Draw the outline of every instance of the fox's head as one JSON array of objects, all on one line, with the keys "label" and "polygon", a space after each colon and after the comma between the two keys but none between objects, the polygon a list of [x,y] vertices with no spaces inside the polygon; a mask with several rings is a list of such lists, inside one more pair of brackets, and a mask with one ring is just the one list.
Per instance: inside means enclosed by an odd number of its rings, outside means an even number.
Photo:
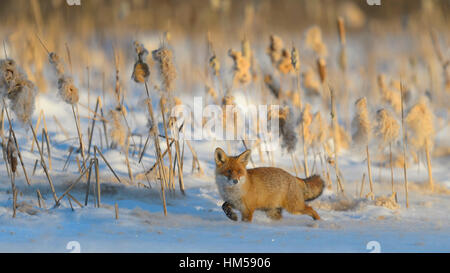
[{"label": "fox's head", "polygon": [[216,148],[215,153],[216,172],[216,176],[222,176],[229,184],[233,185],[239,183],[240,179],[246,176],[247,174],[246,166],[250,158],[251,150],[247,150],[241,154],[237,156],[231,157],[233,156],[227,156],[225,152],[220,148]]}]

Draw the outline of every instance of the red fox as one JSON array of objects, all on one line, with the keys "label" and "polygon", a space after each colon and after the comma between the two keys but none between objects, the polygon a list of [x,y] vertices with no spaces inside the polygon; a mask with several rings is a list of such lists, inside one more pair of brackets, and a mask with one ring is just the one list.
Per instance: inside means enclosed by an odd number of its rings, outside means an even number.
[{"label": "red fox", "polygon": [[283,208],[292,214],[306,214],[310,216],[315,220],[320,220],[319,216],[313,208],[305,204],[305,201],[310,201],[320,196],[324,188],[324,181],[317,175],[304,179],[292,176],[287,172],[279,168],[269,167],[263,167],[251,169],[245,169],[250,157],[251,151],[247,150],[238,156],[227,156],[221,148],[215,149],[216,177],[216,183],[218,187],[219,193],[225,202],[222,207],[227,217],[237,222],[238,216],[232,211],[235,209],[241,212],[242,221],[246,221],[251,222],[255,210],[263,210],[270,219],[281,220]]}]

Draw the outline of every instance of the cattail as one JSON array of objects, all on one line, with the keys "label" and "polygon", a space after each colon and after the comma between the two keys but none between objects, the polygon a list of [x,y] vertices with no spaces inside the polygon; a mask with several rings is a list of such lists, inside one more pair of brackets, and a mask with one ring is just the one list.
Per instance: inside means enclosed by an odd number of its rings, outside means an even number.
[{"label": "cattail", "polygon": [[300,70],[300,58],[298,50],[294,47],[293,47],[291,51],[291,63],[294,70],[298,73]]},{"label": "cattail", "polygon": [[287,49],[283,49],[282,52],[281,57],[277,65],[277,69],[283,74],[288,74],[294,71],[294,68],[292,64],[291,54]]},{"label": "cattail", "polygon": [[342,17],[338,17],[337,22],[339,37],[340,42],[341,46],[345,46],[346,44],[346,32],[345,28],[344,19]]},{"label": "cattail", "polygon": [[53,67],[58,77],[62,77],[64,74],[65,73],[64,64],[60,59],[59,55],[53,52],[52,51],[50,54],[49,52],[49,61],[50,63]]},{"label": "cattail", "polygon": [[24,76],[20,69],[16,64],[14,60],[10,59],[4,59],[0,60],[0,94],[2,95],[6,95],[11,87],[14,86],[16,80],[24,78]]},{"label": "cattail", "polygon": [[121,110],[114,109],[109,112],[110,119],[111,121],[110,132],[110,136],[112,140],[111,143],[112,148],[116,148],[118,146],[125,147],[125,143],[127,136],[127,130],[122,121],[121,116]]},{"label": "cattail", "polygon": [[308,48],[312,50],[318,55],[323,57],[327,57],[328,51],[326,45],[323,43],[322,38],[322,33],[320,27],[316,26],[313,26],[307,30],[306,35],[305,43]]},{"label": "cattail", "polygon": [[370,139],[371,135],[371,124],[367,108],[367,101],[365,97],[364,97],[357,100],[355,104],[356,106],[356,114],[353,123],[357,130],[352,137],[354,142],[358,144],[363,145],[361,144],[367,145]]},{"label": "cattail", "polygon": [[77,87],[75,86],[73,82],[73,78],[66,76],[63,75],[62,77],[58,79],[58,86],[59,94],[64,101],[69,104],[73,105],[79,102],[79,95]]},{"label": "cattail", "polygon": [[320,77],[321,82],[324,83],[327,77],[326,63],[325,59],[321,58],[320,57],[317,61],[318,73]]},{"label": "cattail", "polygon": [[388,110],[384,109],[380,109],[377,113],[376,120],[377,118],[376,135],[382,140],[383,144],[386,144],[394,142],[399,136],[400,125],[394,117]]},{"label": "cattail", "polygon": [[250,82],[252,79],[250,71],[250,61],[242,55],[242,52],[231,50],[229,50],[228,55],[232,58],[234,63],[233,70],[234,71],[233,80],[234,83],[246,84]]},{"label": "cattail", "polygon": [[313,134],[311,133],[310,126],[312,122],[313,118],[311,112],[311,105],[307,103],[304,108],[302,114],[301,123],[302,121],[304,139],[305,143],[307,146],[311,145],[313,137]]},{"label": "cattail", "polygon": [[313,70],[309,69],[306,72],[302,73],[302,83],[307,95],[312,96],[317,96],[321,94],[321,84],[319,80],[317,78]]},{"label": "cattail", "polygon": [[172,51],[164,45],[162,47],[152,52],[153,59],[158,63],[162,80],[165,87],[165,90],[169,92],[173,91],[175,87],[176,71],[175,67],[173,63],[173,56]]},{"label": "cattail", "polygon": [[398,115],[401,111],[401,94],[399,90],[400,89],[389,89],[386,84],[385,81],[385,77],[383,74],[379,74],[377,79],[378,85],[381,92],[382,97],[382,101],[390,105],[395,111]]},{"label": "cattail", "polygon": [[279,83],[275,81],[271,75],[267,75],[264,77],[264,81],[266,85],[274,96],[275,96],[275,98],[279,99],[282,91]]},{"label": "cattail", "polygon": [[11,169],[12,172],[15,173],[17,169],[18,162],[17,158],[18,154],[16,148],[13,137],[11,136],[10,136],[7,143],[7,160],[10,165]]},{"label": "cattail", "polygon": [[427,105],[425,98],[421,98],[421,100],[417,104],[412,107],[406,117],[407,126],[411,130],[412,134],[408,137],[412,145],[418,149],[427,147],[430,148],[433,146],[433,136],[435,132],[433,124],[434,115]]},{"label": "cattail", "polygon": [[267,48],[267,53],[269,56],[273,65],[277,65],[282,55],[282,51],[284,47],[284,45],[282,39],[275,35],[271,35],[270,38],[270,45],[268,49]]},{"label": "cattail", "polygon": [[244,38],[241,43],[241,50],[243,58],[247,59],[249,62],[250,64],[253,54],[251,48],[250,41],[246,38]]},{"label": "cattail", "polygon": [[322,146],[325,142],[328,137],[328,126],[323,119],[321,113],[317,112],[313,117],[311,124],[311,128],[310,129],[312,137],[312,141],[311,142],[312,146],[317,148]]},{"label": "cattail", "polygon": [[279,118],[280,133],[282,138],[282,142],[281,144],[282,148],[286,148],[289,153],[294,153],[295,149],[298,139],[294,129],[295,123],[292,117],[291,112],[288,106],[287,106],[280,110],[277,116],[272,112],[270,118]]},{"label": "cattail", "polygon": [[220,63],[218,59],[215,54],[209,59],[209,65],[213,72],[214,76],[218,77],[220,74]]},{"label": "cattail", "polygon": [[8,94],[8,98],[10,99],[11,103],[11,108],[20,122],[23,124],[26,124],[31,121],[31,117],[33,112],[35,108],[35,99],[37,91],[35,85],[31,81],[24,79],[20,79],[22,80],[17,80],[15,85]]},{"label": "cattail", "polygon": [[132,76],[132,78],[135,82],[139,83],[143,83],[147,81],[148,77],[150,76],[150,72],[148,64],[144,61],[148,53],[147,49],[141,44],[137,42],[134,43],[136,54],[137,52],[137,59],[134,65]]}]

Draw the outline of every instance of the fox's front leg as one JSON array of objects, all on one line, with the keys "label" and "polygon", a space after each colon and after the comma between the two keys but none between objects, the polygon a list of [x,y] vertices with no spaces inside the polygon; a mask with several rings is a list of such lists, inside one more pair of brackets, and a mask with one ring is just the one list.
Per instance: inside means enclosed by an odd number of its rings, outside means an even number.
[{"label": "fox's front leg", "polygon": [[238,220],[238,216],[233,212],[232,205],[230,203],[226,202],[224,202],[222,206],[222,208],[228,218],[234,221],[236,221]]}]

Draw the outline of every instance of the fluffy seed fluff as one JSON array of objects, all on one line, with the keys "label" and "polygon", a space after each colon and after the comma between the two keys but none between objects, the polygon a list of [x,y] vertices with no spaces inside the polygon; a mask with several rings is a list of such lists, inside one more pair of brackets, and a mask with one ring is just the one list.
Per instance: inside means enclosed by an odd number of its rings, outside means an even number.
[{"label": "fluffy seed fluff", "polygon": [[74,104],[78,103],[79,99],[79,95],[77,87],[74,85],[73,80],[72,78],[68,76],[62,75],[63,76],[58,79],[58,86],[59,94],[64,101],[69,104]]},{"label": "fluffy seed fluff", "polygon": [[377,122],[376,131],[376,135],[381,138],[383,145],[388,144],[393,142],[398,138],[399,134],[400,127],[399,124],[393,115],[386,109],[380,109],[377,113],[376,118]]},{"label": "fluffy seed fluff", "polygon": [[328,53],[327,47],[326,46],[323,42],[322,37],[322,33],[320,27],[316,26],[313,26],[306,31],[306,37],[305,41],[306,47],[314,51],[318,55],[324,57],[326,57]]},{"label": "fluffy seed fluff", "polygon": [[109,112],[110,120],[111,120],[111,124],[109,132],[112,142],[111,144],[112,148],[116,148],[117,146],[124,147],[125,147],[125,141],[127,136],[127,132],[126,128],[123,124],[121,116],[120,109],[114,109]]},{"label": "fluffy seed fluff", "polygon": [[418,103],[411,108],[406,118],[407,125],[409,130],[411,131],[412,135],[408,137],[411,142],[417,149],[426,147],[424,146],[428,144],[428,147],[432,147],[433,143],[433,137],[435,132],[433,123],[434,117],[433,113],[428,106],[425,98],[422,97]]},{"label": "fluffy seed fluff", "polygon": [[0,93],[3,97],[7,97],[9,99],[12,111],[14,112],[18,120],[23,124],[27,124],[31,120],[31,116],[34,110],[35,104],[36,88],[34,84],[26,78],[26,76],[16,64],[14,60],[7,59],[5,60],[0,60]]},{"label": "fluffy seed fluff", "polygon": [[281,57],[284,46],[283,42],[281,38],[275,35],[271,35],[270,38],[270,44],[268,50],[267,48],[267,53],[269,56],[273,65],[276,66],[278,63]]},{"label": "fluffy seed fluff", "polygon": [[233,83],[247,84],[251,82],[252,76],[251,78],[250,67],[250,63],[249,59],[243,56],[242,52],[231,50],[228,51],[229,55],[233,60],[234,64],[233,69]]},{"label": "fluffy seed fluff", "polygon": [[311,145],[313,138],[313,134],[311,133],[310,126],[312,122],[313,118],[311,112],[311,105],[307,103],[304,108],[303,112],[302,113],[301,120],[303,128],[303,135],[305,143],[307,146]]},{"label": "fluffy seed fluff", "polygon": [[162,47],[156,50],[152,51],[152,55],[154,60],[158,63],[162,80],[166,91],[169,92],[173,91],[175,87],[176,71],[175,67],[173,63],[173,56],[172,51],[163,45]]},{"label": "fluffy seed fluff", "polygon": [[310,130],[311,130],[312,138],[312,146],[318,148],[322,146],[324,144],[328,137],[328,126],[325,122],[320,112],[317,112],[313,117]]},{"label": "fluffy seed fluff", "polygon": [[371,123],[369,118],[369,114],[367,108],[367,101],[365,97],[359,99],[355,102],[356,108],[356,114],[353,120],[353,126],[356,127],[356,131],[353,135],[352,138],[355,143],[359,145],[368,145],[371,135]]}]

